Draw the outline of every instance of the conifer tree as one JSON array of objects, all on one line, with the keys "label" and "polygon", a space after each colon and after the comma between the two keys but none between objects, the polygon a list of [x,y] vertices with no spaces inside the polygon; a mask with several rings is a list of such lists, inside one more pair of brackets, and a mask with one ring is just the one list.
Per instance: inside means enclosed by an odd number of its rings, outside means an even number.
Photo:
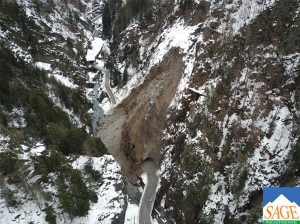
[{"label": "conifer tree", "polygon": [[112,25],[111,12],[109,3],[106,2],[104,6],[102,18],[103,26],[103,33],[106,38],[110,39],[111,37],[111,31]]}]

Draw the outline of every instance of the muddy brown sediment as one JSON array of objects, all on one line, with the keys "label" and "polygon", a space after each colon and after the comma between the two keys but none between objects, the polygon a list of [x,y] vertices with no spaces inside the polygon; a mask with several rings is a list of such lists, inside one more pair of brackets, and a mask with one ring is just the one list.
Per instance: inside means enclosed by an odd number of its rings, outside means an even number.
[{"label": "muddy brown sediment", "polygon": [[161,148],[161,134],[165,124],[167,109],[175,94],[182,75],[183,61],[178,49],[172,49],[164,59],[157,67],[153,68],[147,76],[143,84],[132,90],[129,96],[126,98],[111,111],[109,115],[102,119],[99,125],[97,134],[102,140],[110,152],[121,166],[124,173],[134,185],[137,183],[137,177],[142,173],[141,164],[144,159],[151,158],[158,167],[161,156],[160,150]]}]

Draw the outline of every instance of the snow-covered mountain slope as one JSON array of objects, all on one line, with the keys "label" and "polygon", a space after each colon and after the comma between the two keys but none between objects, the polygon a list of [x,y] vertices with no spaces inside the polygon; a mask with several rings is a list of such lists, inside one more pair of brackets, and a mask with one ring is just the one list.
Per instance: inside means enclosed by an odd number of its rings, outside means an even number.
[{"label": "snow-covered mountain slope", "polygon": [[86,113],[87,103],[84,98],[80,99],[78,96],[83,95],[84,85],[86,78],[86,67],[85,54],[89,39],[92,37],[88,22],[85,19],[84,9],[88,8],[88,5],[83,2],[71,3],[67,3],[51,1],[3,1],[1,4],[1,29],[0,33],[1,41],[5,47],[14,52],[14,55],[29,64],[34,65],[38,68],[47,71],[49,78],[53,79],[63,86],[74,90],[70,91],[70,95],[78,97],[78,104],[82,104],[86,108],[82,108],[69,100],[68,96],[64,96],[55,86],[48,85],[48,94],[54,104],[63,109],[70,114],[70,118],[80,127],[82,118],[86,123]]},{"label": "snow-covered mountain slope", "polygon": [[[55,219],[57,223],[125,223],[135,223],[141,191],[126,180],[138,185],[144,160],[153,160],[160,171],[160,185],[152,214],[158,223],[256,223],[262,220],[262,190],[264,186],[299,185],[299,116],[300,2],[296,0],[163,0],[49,1],[19,0],[15,3],[0,2],[0,25],[1,51],[1,74],[10,74],[1,79],[1,95],[14,97],[1,98],[0,135],[1,198],[0,219],[8,223],[20,222],[49,223]],[[102,73],[93,69],[88,62],[107,68],[110,73],[110,83],[117,102],[112,106],[105,90],[105,79]],[[103,155],[104,149],[102,142],[89,134],[91,123],[113,156]],[[73,199],[81,209],[70,206]],[[82,188],[77,189],[76,180]],[[6,160],[15,166],[8,166]]]},{"label": "snow-covered mountain slope", "polygon": [[[167,212],[176,223],[256,223],[262,215],[260,208],[263,187],[276,185],[299,185],[299,165],[297,157],[299,150],[298,138],[299,134],[299,79],[299,1],[252,1],[180,1],[174,2],[162,1],[153,6],[152,19],[134,22],[115,40],[117,47],[111,49],[120,64],[127,67],[132,67],[135,71],[129,75],[129,82],[119,91],[128,93],[130,98],[132,94],[127,89],[144,82],[151,74],[151,70],[175,55],[171,50],[178,48],[184,64],[182,68],[182,77],[175,96],[169,108],[167,123],[163,136],[162,158],[161,162],[162,180],[156,207]],[[133,47],[138,50],[138,64],[134,65],[126,53],[126,49]],[[128,157],[136,159],[145,152],[140,148],[135,148],[135,154]],[[159,72],[167,72],[171,68],[166,67]]]},{"label": "snow-covered mountain slope", "polygon": [[128,202],[128,197],[126,191],[126,182],[122,175],[121,168],[110,155],[106,155],[106,150],[101,140],[91,136],[90,98],[86,94],[88,87],[88,74],[91,70],[87,65],[86,57],[87,51],[93,39],[93,29],[91,18],[95,18],[95,8],[101,7],[101,2],[77,1],[25,1],[0,1],[0,8],[0,189],[0,223],[108,223],[123,223]]}]

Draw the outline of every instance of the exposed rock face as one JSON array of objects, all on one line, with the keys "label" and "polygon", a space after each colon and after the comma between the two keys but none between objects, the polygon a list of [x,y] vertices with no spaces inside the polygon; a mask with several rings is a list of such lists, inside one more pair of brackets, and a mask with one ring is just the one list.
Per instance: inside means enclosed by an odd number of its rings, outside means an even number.
[{"label": "exposed rock face", "polygon": [[106,145],[109,151],[111,152],[134,184],[137,180],[137,176],[141,174],[141,164],[144,159],[149,158],[153,160],[158,167],[161,156],[161,147],[162,129],[164,128],[167,110],[170,103],[174,96],[181,77],[182,59],[178,51],[174,50],[164,60],[159,66],[152,69],[146,77],[143,84],[132,90],[128,97],[119,104],[100,122],[99,127],[98,134]]}]

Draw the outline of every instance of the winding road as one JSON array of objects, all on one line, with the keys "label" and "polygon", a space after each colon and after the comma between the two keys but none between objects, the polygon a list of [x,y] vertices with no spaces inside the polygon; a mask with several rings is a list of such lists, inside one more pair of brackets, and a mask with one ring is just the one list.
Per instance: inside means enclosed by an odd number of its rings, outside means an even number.
[{"label": "winding road", "polygon": [[99,66],[96,64],[94,64],[93,67],[100,71],[104,73],[104,87],[109,97],[111,104],[114,105],[116,104],[116,100],[114,95],[110,86],[110,74],[107,69],[104,68]]},{"label": "winding road", "polygon": [[159,177],[157,173],[157,170],[154,163],[151,161],[145,161],[143,165],[143,170],[147,175],[147,182],[144,189],[140,202],[139,206],[138,219],[138,224],[152,224],[151,215],[156,195],[159,182]]}]

